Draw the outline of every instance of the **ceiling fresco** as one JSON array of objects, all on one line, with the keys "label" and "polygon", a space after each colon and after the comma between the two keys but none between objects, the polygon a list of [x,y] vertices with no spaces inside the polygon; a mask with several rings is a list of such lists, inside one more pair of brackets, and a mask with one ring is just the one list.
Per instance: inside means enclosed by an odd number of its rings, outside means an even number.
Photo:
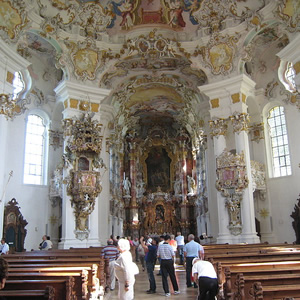
[{"label": "ceiling fresco", "polygon": [[[34,63],[33,55],[44,60],[48,59],[51,67],[59,69],[64,74],[62,79],[81,83],[88,87],[98,87],[111,90],[110,94],[102,103],[113,106],[116,113],[116,123],[122,127],[123,136],[126,129],[136,127],[142,132],[147,124],[164,124],[167,129],[170,124],[187,128],[189,132],[198,130],[203,121],[204,115],[210,108],[208,102],[199,91],[198,87],[246,73],[254,80],[259,81],[259,87],[266,88],[269,84],[269,79],[263,77],[265,70],[275,68],[277,61],[276,53],[287,44],[292,33],[299,32],[300,12],[300,4],[298,0],[152,0],[103,0],[99,1],[77,0],[2,0],[0,4],[0,35],[3,40],[17,49],[19,54]],[[56,79],[52,85],[58,84]]]}]

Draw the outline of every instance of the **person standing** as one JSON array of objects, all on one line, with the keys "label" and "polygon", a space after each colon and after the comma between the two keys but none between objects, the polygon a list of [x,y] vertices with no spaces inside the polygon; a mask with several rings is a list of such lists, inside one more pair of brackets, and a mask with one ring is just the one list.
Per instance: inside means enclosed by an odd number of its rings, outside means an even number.
[{"label": "person standing", "polygon": [[[204,248],[200,244],[195,242],[194,239],[195,238],[193,234],[189,234],[188,238],[188,242],[184,247],[184,255],[186,262],[186,283],[187,287],[191,287],[192,286],[191,277],[192,266],[192,262],[194,258],[199,258],[204,259]],[[198,288],[197,283],[194,282],[194,288]]]},{"label": "person standing", "polygon": [[139,260],[139,254],[138,250],[139,244],[139,238],[137,237],[135,237],[133,241],[132,241],[135,254],[135,261],[138,262]]},{"label": "person standing", "polygon": [[146,290],[147,294],[152,294],[156,293],[156,283],[154,275],[154,269],[157,256],[157,251],[159,240],[158,238],[154,237],[153,239],[149,238],[146,244],[144,239],[142,238],[140,239],[141,245],[142,246],[144,250],[146,255],[145,254],[146,268],[150,286],[149,290]]},{"label": "person standing", "polygon": [[1,250],[1,255],[5,255],[9,253],[9,246],[6,242],[5,238],[3,238],[1,239],[0,252]]},{"label": "person standing", "polygon": [[175,235],[171,234],[170,237],[171,239],[169,243],[172,247],[175,254],[175,258],[176,260],[177,246],[177,241],[175,239]]},{"label": "person standing", "polygon": [[134,291],[135,275],[139,272],[133,269],[137,268],[136,264],[132,260],[132,256],[130,250],[130,244],[128,240],[124,239],[120,239],[118,242],[118,248],[120,252],[120,256],[118,258],[115,263],[115,273],[118,280],[119,285],[118,298],[120,300],[134,300]]},{"label": "person standing", "polygon": [[142,270],[145,271],[145,250],[142,245],[141,243],[140,243],[137,249],[138,251],[138,255],[140,263],[141,261]]},{"label": "person standing", "polygon": [[177,281],[175,274],[175,270],[174,265],[175,254],[172,247],[169,245],[170,237],[169,235],[165,235],[163,244],[159,245],[157,255],[160,259],[162,280],[163,287],[165,294],[166,297],[169,297],[171,295],[169,291],[168,279],[168,275],[169,275],[171,280],[174,291],[175,296],[176,295],[180,293]]},{"label": "person standing", "polygon": [[182,265],[184,264],[184,256],[183,249],[185,244],[184,240],[184,236],[181,235],[181,232],[177,232],[177,235],[175,239],[177,243],[177,248],[180,260],[179,264]]},{"label": "person standing", "polygon": [[116,260],[119,256],[119,251],[117,247],[113,244],[113,240],[111,239],[110,238],[107,242],[107,246],[104,247],[101,252],[101,256],[109,260],[109,264],[110,282],[110,289],[111,291],[115,289],[115,264]]},{"label": "person standing", "polygon": [[199,289],[198,300],[214,300],[218,293],[218,282],[217,275],[215,271],[214,267],[209,261],[205,261],[198,258],[194,258],[192,262],[193,266],[192,268],[192,272],[195,284],[196,283],[198,283],[199,287]]}]

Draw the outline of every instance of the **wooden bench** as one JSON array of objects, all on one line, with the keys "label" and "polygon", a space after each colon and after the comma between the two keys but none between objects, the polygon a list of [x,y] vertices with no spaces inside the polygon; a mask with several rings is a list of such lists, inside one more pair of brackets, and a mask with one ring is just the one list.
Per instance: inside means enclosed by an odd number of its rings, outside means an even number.
[{"label": "wooden bench", "polygon": [[248,299],[263,300],[284,299],[282,300],[288,299],[299,300],[300,298],[300,285],[298,284],[282,285],[264,286],[259,282],[255,282],[252,287],[249,296],[252,298],[245,298]]},{"label": "wooden bench", "polygon": [[75,293],[74,289],[75,281],[73,276],[69,276],[64,279],[56,279],[48,280],[50,279],[42,280],[14,280],[8,279],[3,290],[5,291],[12,290],[31,290],[33,287],[38,290],[45,290],[49,286],[53,287],[55,291],[54,299],[57,300],[63,299],[70,300],[81,299],[76,296],[76,291]]},{"label": "wooden bench", "polygon": [[17,300],[22,300],[26,299],[31,300],[29,299],[40,300],[44,300],[46,299],[51,300],[55,300],[55,290],[52,286],[48,286],[44,289],[40,290],[36,289],[26,290],[0,290],[0,296],[4,297],[8,299]]},{"label": "wooden bench", "polygon": [[[268,263],[261,263],[245,264],[233,265],[229,267],[225,267],[224,271],[225,281],[222,286],[222,280],[219,280],[219,285],[221,282],[221,287],[223,290],[225,299],[239,299],[244,300],[248,299],[251,294],[250,291],[254,283],[258,281],[263,282],[263,286],[284,285],[290,285],[290,287],[300,280],[300,262],[289,261],[284,263],[280,262]],[[222,268],[218,263],[218,278]]]}]

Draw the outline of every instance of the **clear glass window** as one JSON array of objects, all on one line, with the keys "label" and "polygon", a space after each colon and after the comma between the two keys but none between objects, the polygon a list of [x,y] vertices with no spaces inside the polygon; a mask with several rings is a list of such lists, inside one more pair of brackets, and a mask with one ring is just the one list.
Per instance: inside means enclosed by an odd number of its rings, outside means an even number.
[{"label": "clear glass window", "polygon": [[27,120],[26,131],[25,152],[24,175],[24,184],[32,184],[43,185],[43,171],[45,147],[45,139],[46,127],[43,123],[43,119],[37,115],[29,115]]},{"label": "clear glass window", "polygon": [[291,175],[291,165],[287,133],[285,115],[284,108],[281,106],[277,106],[270,110],[268,118],[268,123],[270,131],[271,147],[272,151],[273,165],[273,176],[276,177]]}]

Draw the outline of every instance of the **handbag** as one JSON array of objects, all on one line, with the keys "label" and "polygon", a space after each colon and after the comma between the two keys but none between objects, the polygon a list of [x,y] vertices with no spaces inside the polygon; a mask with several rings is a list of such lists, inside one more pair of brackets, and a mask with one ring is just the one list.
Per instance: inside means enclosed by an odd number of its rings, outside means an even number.
[{"label": "handbag", "polygon": [[139,274],[139,269],[136,263],[134,262],[132,262],[132,271],[134,275],[135,275]]}]

